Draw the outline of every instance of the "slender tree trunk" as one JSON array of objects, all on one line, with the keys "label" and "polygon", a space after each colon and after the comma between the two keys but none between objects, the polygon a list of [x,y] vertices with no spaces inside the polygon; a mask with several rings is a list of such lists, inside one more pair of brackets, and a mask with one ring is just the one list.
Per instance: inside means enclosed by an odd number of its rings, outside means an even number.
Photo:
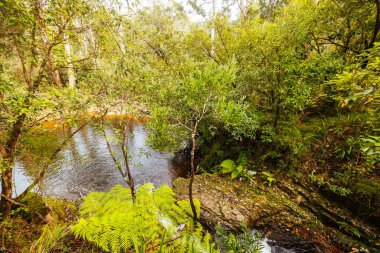
[{"label": "slender tree trunk", "polygon": [[101,130],[106,142],[107,146],[107,148],[114,162],[116,167],[121,175],[123,179],[128,185],[130,187],[132,200],[135,204],[136,194],[134,180],[129,165],[127,150],[125,145],[126,137],[125,138],[126,124],[124,127],[124,132],[122,138],[122,147],[121,147],[124,160],[125,168],[125,172],[124,172],[120,163],[114,153],[110,142],[107,136],[106,132],[104,128],[104,119],[105,113],[101,118]]},{"label": "slender tree trunk", "polygon": [[[365,43],[365,49],[366,51],[374,47],[375,41],[376,43],[377,36],[380,30],[380,0],[375,0],[376,6],[376,18],[375,25],[371,40],[369,43]],[[362,64],[362,68],[364,69],[367,67],[369,60],[367,56]]]},{"label": "slender tree trunk", "polygon": [[195,224],[197,220],[197,214],[196,209],[193,198],[193,183],[196,172],[195,161],[195,157],[196,139],[196,128],[191,134],[192,145],[191,148],[191,172],[189,186],[189,195],[190,203],[193,214],[193,220]]},{"label": "slender tree trunk", "polygon": [[65,51],[68,63],[67,75],[68,75],[69,86],[70,88],[74,88],[76,83],[75,73],[73,64],[72,63],[72,56],[70,43],[66,34],[64,34],[64,36],[65,44],[64,42]]},{"label": "slender tree trunk", "polygon": [[128,158],[127,154],[126,153],[125,155],[123,150],[123,154],[125,162],[126,169],[128,181],[127,180],[128,186],[129,186],[131,190],[131,193],[132,197],[134,203],[136,198],[136,193],[134,179],[132,175],[129,167]]},{"label": "slender tree trunk", "polygon": [[54,61],[54,56],[51,50],[52,46],[47,33],[46,25],[43,19],[42,8],[40,0],[34,0],[35,14],[36,19],[38,24],[39,31],[40,31],[43,43],[44,46],[47,51],[47,60],[50,72],[52,76],[53,81],[56,86],[62,86],[62,84],[58,70],[55,68]]},{"label": "slender tree trunk", "polygon": [[375,42],[376,42],[377,36],[379,32],[380,28],[380,0],[375,0],[376,6],[376,20],[374,29],[372,37],[367,49],[369,49],[373,47]]},{"label": "slender tree trunk", "polygon": [[211,36],[211,49],[210,54],[213,59],[215,56],[215,42],[214,44],[215,36],[215,27],[216,9],[216,0],[212,0],[212,19]]},{"label": "slender tree trunk", "polygon": [[[3,196],[0,201],[0,209],[2,210],[4,218],[9,217],[11,210],[11,202],[6,199],[12,199],[13,188],[12,181],[15,157],[16,146],[20,135],[23,129],[25,121],[27,116],[25,112],[19,114],[16,121],[12,126],[5,144],[0,146],[2,161],[3,165],[5,169],[2,173],[1,181],[2,191]],[[24,109],[30,106],[32,97],[37,89],[42,78],[42,71],[46,64],[47,60],[45,59],[42,61],[38,75],[34,81],[32,81],[32,73],[35,66],[32,63],[30,66],[30,70],[29,74],[27,73],[25,59],[19,47],[16,38],[14,42],[15,49],[20,60],[24,75],[24,80],[28,86],[28,93],[23,102],[22,106]],[[32,55],[35,57],[36,52],[34,46],[32,49]]]},{"label": "slender tree trunk", "polygon": [[280,105],[280,101],[278,101],[276,106],[275,117],[273,124],[273,126],[276,132],[277,132],[277,127],[280,115],[280,109],[281,111]]},{"label": "slender tree trunk", "polygon": [[[125,174],[123,175],[127,174],[128,181],[127,182],[130,188],[133,202],[135,202],[136,198],[136,193],[134,179],[131,172],[129,165],[128,154],[127,148],[128,144],[128,139],[126,135],[127,131],[128,121],[126,122],[124,122],[122,140],[122,151],[124,159],[125,169]],[[123,111],[122,109],[121,112]],[[127,145],[126,143],[127,141]]]}]

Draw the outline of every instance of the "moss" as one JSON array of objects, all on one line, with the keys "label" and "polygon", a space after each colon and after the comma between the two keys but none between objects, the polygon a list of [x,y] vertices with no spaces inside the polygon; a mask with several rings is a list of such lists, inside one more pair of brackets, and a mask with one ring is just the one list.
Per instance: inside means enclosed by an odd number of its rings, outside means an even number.
[{"label": "moss", "polygon": [[50,211],[50,215],[52,219],[59,221],[65,221],[72,220],[75,216],[77,212],[77,208],[75,204],[62,199],[50,198],[45,198],[44,200]]}]

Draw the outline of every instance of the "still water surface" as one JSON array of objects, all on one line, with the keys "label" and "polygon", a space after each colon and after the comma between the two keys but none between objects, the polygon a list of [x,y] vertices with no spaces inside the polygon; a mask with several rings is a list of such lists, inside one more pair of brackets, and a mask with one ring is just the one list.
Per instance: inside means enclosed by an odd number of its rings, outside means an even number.
[{"label": "still water surface", "polygon": [[[75,200],[80,198],[92,191],[107,191],[115,185],[120,184],[127,186],[120,174],[115,168],[115,164],[111,157],[105,140],[95,123],[86,126],[77,133],[74,136],[67,144],[65,148],[60,152],[59,157],[51,166],[50,170],[54,172],[47,177],[38,191],[45,196],[62,198],[70,200]],[[130,158],[129,164],[137,187],[146,183],[153,183],[156,187],[166,184],[171,186],[173,181],[180,176],[186,176],[185,166],[178,165],[173,162],[173,155],[163,152],[158,151],[149,146],[147,142],[148,130],[146,126],[141,122],[135,121],[129,124],[127,130],[127,145]],[[25,189],[31,180],[27,175],[21,162],[16,164],[15,177],[16,193],[19,194]],[[105,128],[108,138],[111,143],[116,156],[122,161],[121,145],[117,144],[116,137],[114,130],[115,124],[113,124],[113,128],[109,126]]]}]

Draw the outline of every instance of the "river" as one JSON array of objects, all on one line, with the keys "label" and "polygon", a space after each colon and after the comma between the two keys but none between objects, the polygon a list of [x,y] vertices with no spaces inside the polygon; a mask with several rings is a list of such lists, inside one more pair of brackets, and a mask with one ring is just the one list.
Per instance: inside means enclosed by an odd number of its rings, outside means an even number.
[{"label": "river", "polygon": [[[43,182],[37,191],[44,196],[62,198],[72,201],[80,198],[93,191],[107,191],[115,185],[120,184],[127,186],[120,174],[115,168],[115,164],[110,155],[106,142],[97,125],[94,123],[87,125],[75,134],[68,142],[58,155],[59,158],[53,162],[49,169],[50,174]],[[173,181],[180,176],[186,176],[186,169],[184,165],[176,164],[173,160],[173,155],[169,153],[157,151],[149,146],[147,142],[147,128],[142,122],[136,121],[132,121],[128,124],[126,141],[130,157],[129,162],[136,186],[138,186],[149,182],[158,187],[164,184],[171,186]],[[15,195],[21,193],[29,184],[31,180],[24,168],[23,162],[19,161],[16,165],[14,178],[16,189]],[[117,157],[121,158],[122,153],[120,147],[116,141],[117,138],[114,130],[116,127],[115,121],[109,120],[108,124],[105,129],[108,138]]]}]

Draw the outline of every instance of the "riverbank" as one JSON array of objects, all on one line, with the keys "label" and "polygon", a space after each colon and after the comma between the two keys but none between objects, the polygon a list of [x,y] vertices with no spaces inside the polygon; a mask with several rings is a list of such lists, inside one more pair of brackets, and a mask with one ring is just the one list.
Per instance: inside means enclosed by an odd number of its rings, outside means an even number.
[{"label": "riverbank", "polygon": [[[314,192],[310,192],[304,187],[289,181],[277,182],[271,188],[267,186],[257,178],[247,182],[235,180],[231,184],[231,179],[209,174],[202,174],[195,177],[194,186],[194,197],[201,201],[201,221],[211,228],[218,224],[237,232],[242,222],[249,227],[253,227],[265,233],[271,243],[297,252],[380,252],[379,229],[351,215],[349,211],[336,205]],[[187,179],[179,178],[174,183],[175,190],[179,198],[187,198]]]}]

